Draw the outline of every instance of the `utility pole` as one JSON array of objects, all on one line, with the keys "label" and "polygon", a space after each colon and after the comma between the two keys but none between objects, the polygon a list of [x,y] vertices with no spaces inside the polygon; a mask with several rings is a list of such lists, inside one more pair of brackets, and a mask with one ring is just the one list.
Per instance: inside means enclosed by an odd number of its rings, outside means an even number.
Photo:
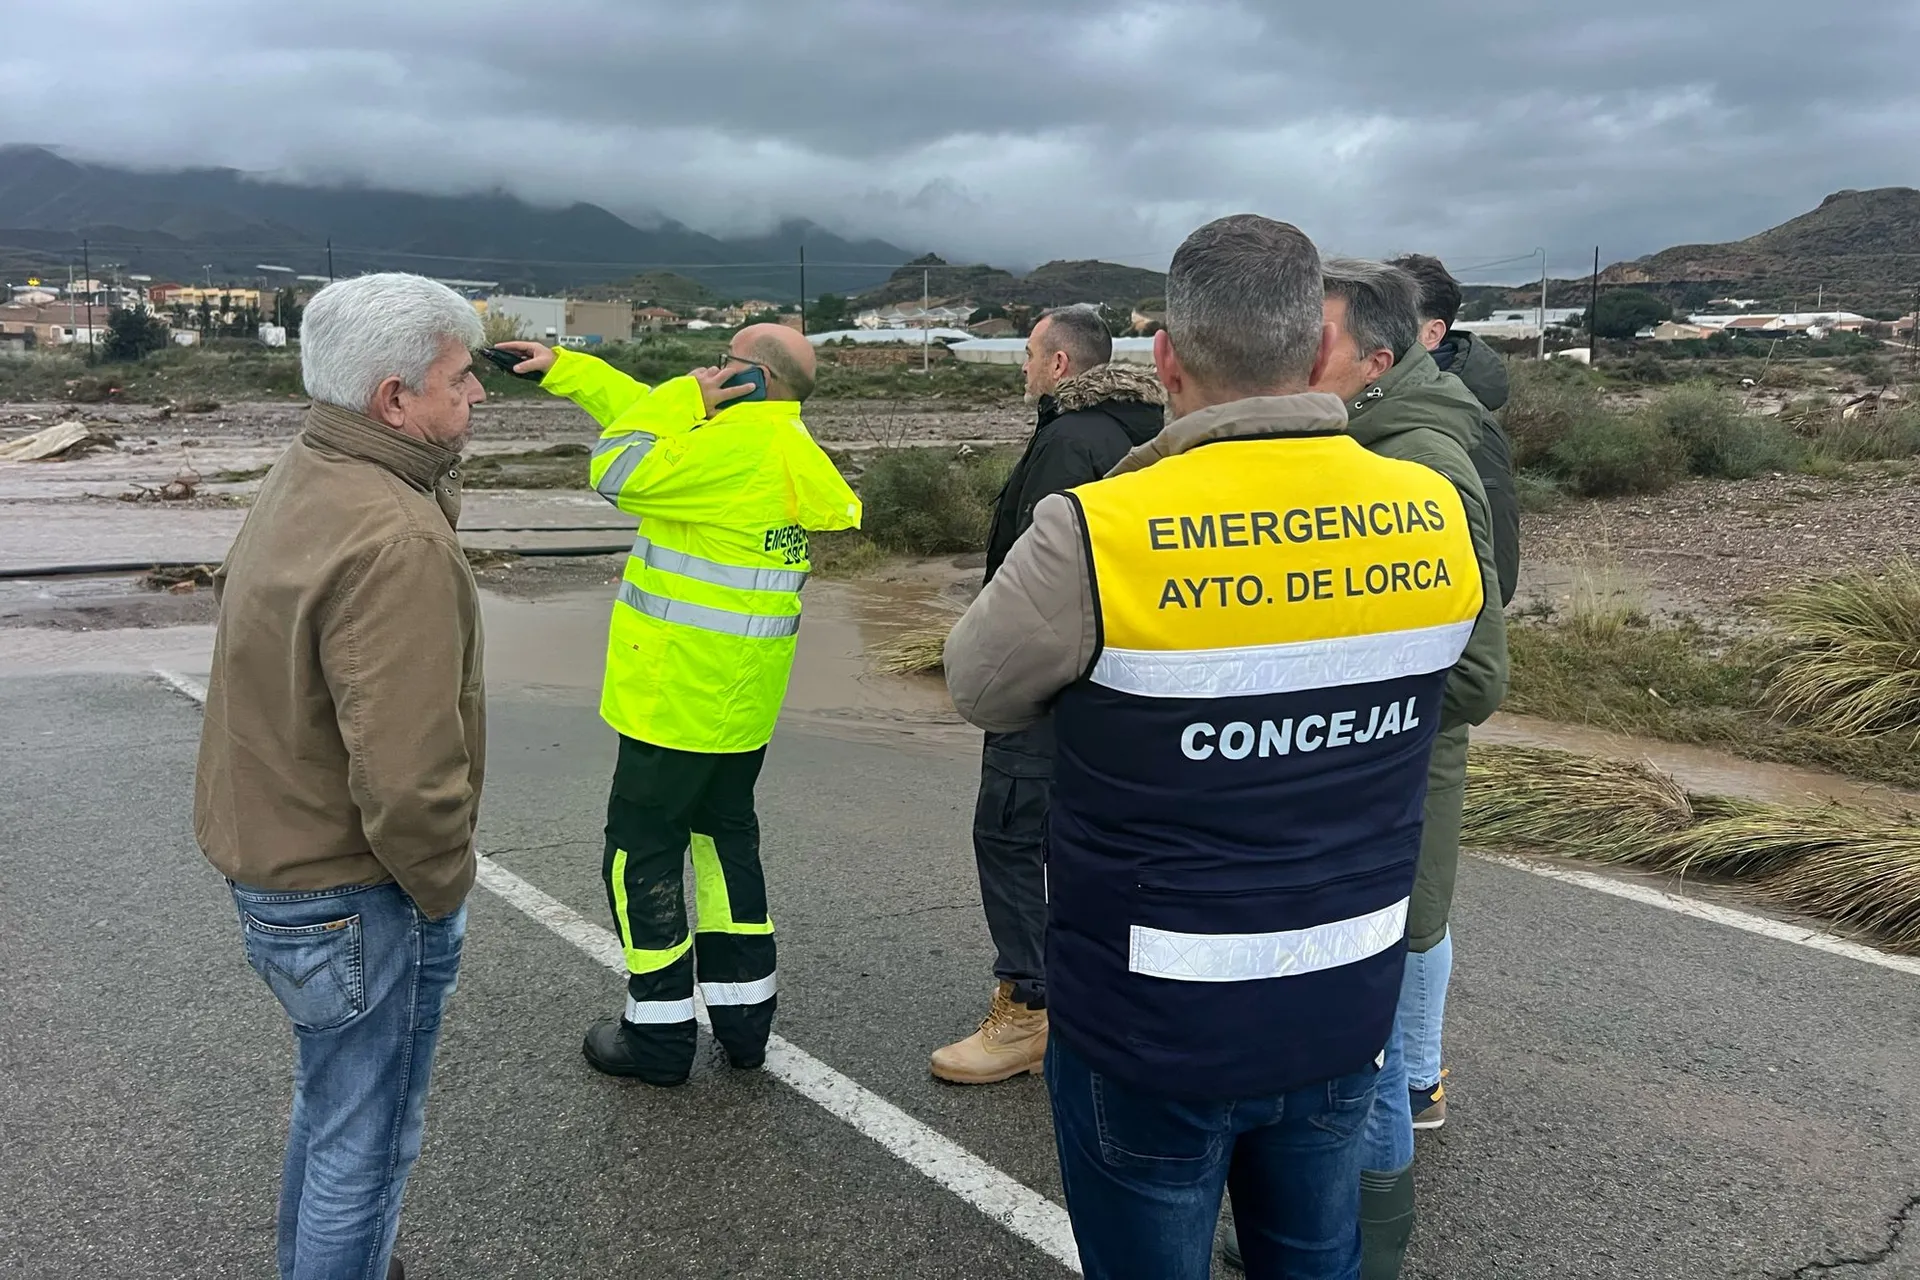
[{"label": "utility pole", "polygon": [[327,271],[329,283],[333,282],[335,278],[334,269],[333,253],[331,241],[329,237],[326,242],[327,266]]},{"label": "utility pole", "polygon": [[807,321],[806,302],[807,298],[804,242],[799,247],[800,318],[801,322],[800,328],[803,336],[807,333]]},{"label": "utility pole", "polygon": [[1540,255],[1542,263],[1541,278],[1541,297],[1538,321],[1539,325],[1537,359],[1545,360],[1545,313],[1547,306],[1547,255],[1543,247],[1536,250]]},{"label": "utility pole", "polygon": [[1597,365],[1599,361],[1599,341],[1597,333],[1597,307],[1599,292],[1598,278],[1599,274],[1600,251],[1597,245],[1594,252],[1594,260],[1588,316],[1590,339],[1590,365]]},{"label": "utility pole", "polygon": [[88,362],[92,363],[94,359],[93,306],[92,300],[93,288],[90,267],[90,242],[83,238],[83,282],[87,284],[87,324],[89,337],[88,346]]},{"label": "utility pole", "polygon": [[928,375],[930,371],[930,333],[927,313],[930,309],[930,270],[923,268],[923,310],[921,327],[923,332],[923,375]]}]

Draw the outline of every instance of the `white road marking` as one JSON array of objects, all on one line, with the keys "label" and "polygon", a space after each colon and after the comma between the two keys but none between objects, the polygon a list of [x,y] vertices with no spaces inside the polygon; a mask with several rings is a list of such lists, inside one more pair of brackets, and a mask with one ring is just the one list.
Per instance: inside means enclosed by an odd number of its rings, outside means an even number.
[{"label": "white road marking", "polygon": [[[979,1211],[1078,1274],[1081,1267],[1066,1210],[778,1035],[770,1038],[765,1070]],[[481,885],[600,964],[624,977],[627,966],[618,937],[484,856],[478,861],[477,878]],[[171,688],[204,705],[207,690],[200,683],[177,673],[157,671],[156,675]],[[709,1023],[703,1004],[695,1013],[703,1025]]]},{"label": "white road marking", "polygon": [[1645,882],[1623,879],[1521,857],[1476,852],[1473,856],[1492,863],[1796,945],[1920,977],[1920,958],[1896,955],[1813,928],[1733,909],[1665,890]]},{"label": "white road marking", "polygon": [[156,669],[154,673],[159,679],[175,691],[204,706],[207,696],[207,688],[203,683],[185,675],[169,671]]}]

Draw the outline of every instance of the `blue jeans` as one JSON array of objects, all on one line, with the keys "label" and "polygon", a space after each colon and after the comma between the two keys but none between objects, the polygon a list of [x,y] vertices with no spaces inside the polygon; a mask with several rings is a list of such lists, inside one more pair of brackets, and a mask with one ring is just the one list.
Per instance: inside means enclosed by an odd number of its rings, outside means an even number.
[{"label": "blue jeans", "polygon": [[1424,953],[1409,953],[1399,1003],[1399,1016],[1408,1087],[1427,1089],[1439,1082],[1442,1065],[1442,1032],[1446,999],[1453,958],[1453,946],[1449,930],[1438,944]]},{"label": "blue jeans", "polygon": [[1411,1164],[1414,1158],[1414,1139],[1404,1051],[1405,987],[1403,979],[1402,1006],[1388,1040],[1375,1094],[1365,1128],[1363,1169],[1375,1172],[1395,1173]]},{"label": "blue jeans", "polygon": [[1149,1093],[1097,1073],[1056,1034],[1048,1044],[1046,1068],[1065,1195],[1087,1280],[1207,1280],[1223,1187],[1231,1190],[1240,1242],[1250,1280],[1355,1280],[1360,1266],[1359,1202],[1363,1128],[1375,1093],[1374,1068],[1276,1096],[1231,1101],[1189,1102]]},{"label": "blue jeans", "polygon": [[421,1147],[428,1086],[443,1009],[455,986],[467,919],[465,906],[440,921],[427,919],[396,884],[304,892],[265,891],[233,883],[248,960],[282,1005],[295,1030],[297,1050],[294,1093],[278,1215],[278,1266],[282,1280],[385,1280],[406,1180]]}]

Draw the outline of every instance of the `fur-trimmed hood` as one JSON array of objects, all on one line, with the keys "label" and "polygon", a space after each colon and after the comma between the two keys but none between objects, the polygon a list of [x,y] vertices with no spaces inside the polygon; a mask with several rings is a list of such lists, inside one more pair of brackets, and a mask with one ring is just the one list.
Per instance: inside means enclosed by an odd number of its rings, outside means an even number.
[{"label": "fur-trimmed hood", "polygon": [[1064,380],[1049,396],[1057,413],[1068,413],[1088,409],[1107,402],[1135,402],[1164,407],[1167,394],[1150,367],[1110,361]]}]

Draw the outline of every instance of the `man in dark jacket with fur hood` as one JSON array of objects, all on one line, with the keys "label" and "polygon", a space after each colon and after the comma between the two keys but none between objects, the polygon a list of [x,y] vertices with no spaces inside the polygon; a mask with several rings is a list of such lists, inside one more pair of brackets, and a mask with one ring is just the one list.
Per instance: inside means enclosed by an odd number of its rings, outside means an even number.
[{"label": "man in dark jacket with fur hood", "polygon": [[[941,1080],[964,1084],[992,1083],[1041,1069],[1048,1031],[1043,964],[1046,917],[1043,843],[1053,764],[1053,731],[1049,720],[1017,733],[987,734],[973,830],[983,905],[996,952],[995,971],[998,983],[986,1018],[973,1034],[932,1054],[932,1073]],[[1043,316],[1028,339],[1025,373],[1027,399],[1039,406],[1036,428],[997,501],[988,539],[985,578],[990,580],[1031,521],[1035,505],[1043,498],[1104,477],[1133,447],[1154,437],[1163,426],[1165,394],[1150,369],[1111,363],[1112,339],[1097,310],[1071,307]]]}]

